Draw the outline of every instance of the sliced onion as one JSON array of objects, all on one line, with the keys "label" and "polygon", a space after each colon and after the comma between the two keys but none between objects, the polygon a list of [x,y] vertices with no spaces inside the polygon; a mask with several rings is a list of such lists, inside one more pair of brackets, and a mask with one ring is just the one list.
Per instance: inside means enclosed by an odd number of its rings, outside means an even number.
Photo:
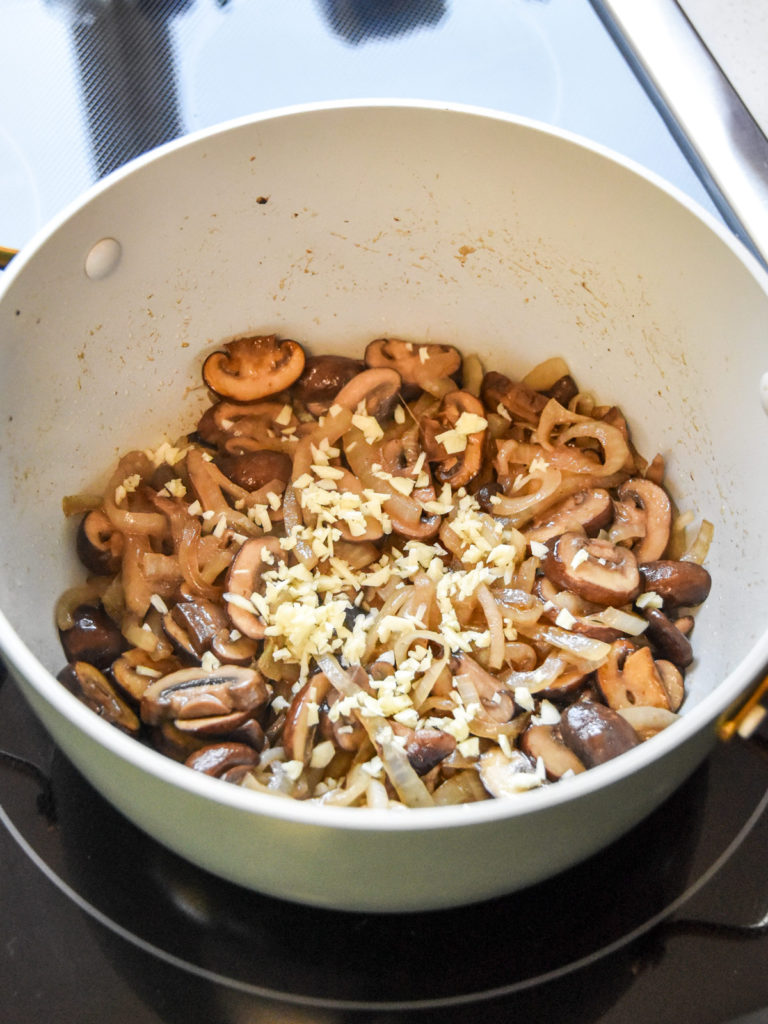
[{"label": "sliced onion", "polygon": [[678,715],[666,709],[653,706],[644,706],[636,705],[631,707],[619,708],[618,712],[642,738],[646,739],[655,734],[662,731],[678,719]]},{"label": "sliced onion", "polygon": [[59,597],[55,605],[55,619],[58,630],[68,630],[74,625],[73,613],[79,605],[99,604],[110,582],[108,578],[102,577],[75,586],[64,591]]},{"label": "sliced onion", "polygon": [[503,619],[497,602],[486,584],[481,584],[477,589],[477,596],[486,618],[490,635],[490,644],[487,654],[489,668],[493,670],[499,670],[504,662],[505,646],[505,638],[503,630]]},{"label": "sliced onion", "polygon": [[584,616],[582,621],[592,624],[601,625],[620,630],[630,636],[639,636],[648,628],[648,621],[641,616],[612,607],[608,607],[598,612]]},{"label": "sliced onion", "polygon": [[439,806],[452,805],[473,802],[490,799],[490,796],[483,786],[475,769],[470,769],[458,772],[439,786],[433,794],[434,803]]},{"label": "sliced onion", "polygon": [[519,630],[535,642],[548,644],[572,656],[580,661],[589,663],[593,668],[603,663],[610,653],[610,645],[600,640],[568,631],[557,626],[538,625],[534,627],[518,626]]},{"label": "sliced onion", "polygon": [[384,717],[360,715],[360,719],[377,748],[388,777],[402,802],[409,807],[425,807],[434,805],[434,801],[428,789],[411,764],[405,751],[395,739],[390,725]]},{"label": "sliced onion", "polygon": [[506,687],[513,690],[519,687],[524,687],[534,693],[552,686],[557,678],[562,674],[566,666],[565,660],[558,655],[549,654],[541,665],[534,669],[523,671],[511,671],[503,675],[503,682]]},{"label": "sliced onion", "polygon": [[621,430],[603,421],[597,420],[588,420],[573,425],[560,435],[558,446],[566,446],[568,441],[578,438],[597,438],[603,450],[603,459],[602,466],[585,459],[583,468],[576,471],[592,473],[601,476],[609,476],[621,470],[630,458],[630,451],[626,440]]},{"label": "sliced onion", "polygon": [[154,466],[143,452],[134,451],[125,455],[119,462],[106,487],[104,498],[104,510],[113,526],[121,532],[156,536],[160,537],[166,532],[167,524],[165,517],[159,513],[131,511],[118,506],[115,500],[116,491],[128,478],[138,475],[143,483],[149,479],[154,471]]},{"label": "sliced onion", "polygon": [[345,697],[355,696],[364,691],[353,679],[350,673],[341,666],[335,656],[330,654],[322,654],[317,656],[316,663],[333,687]]},{"label": "sliced onion", "polygon": [[713,524],[707,520],[703,520],[700,526],[695,539],[680,560],[694,562],[700,565],[705,561],[713,538],[714,530]]},{"label": "sliced onion", "polygon": [[564,376],[570,376],[569,366],[563,358],[555,356],[543,361],[533,367],[522,379],[522,383],[537,391],[546,391]]}]

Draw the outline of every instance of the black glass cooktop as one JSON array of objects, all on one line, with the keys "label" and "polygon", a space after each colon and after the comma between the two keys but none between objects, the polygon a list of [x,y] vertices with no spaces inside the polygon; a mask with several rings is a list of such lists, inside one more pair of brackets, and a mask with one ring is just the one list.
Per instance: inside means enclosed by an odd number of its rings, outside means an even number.
[{"label": "black glass cooktop", "polygon": [[[8,680],[0,688],[0,1017],[7,1024],[65,1021],[72,1024],[387,1024],[394,1021],[500,1024],[507,1021],[621,1024],[714,1024],[768,1021],[767,763],[759,740],[723,745],[663,807],[620,842],[575,869],[530,890],[472,908],[411,916],[350,915],[307,909],[241,890],[195,869],[144,836],[101,800],[49,740]],[[0,246],[22,247],[46,221],[102,175],[167,139],[243,114],[295,103],[361,97],[423,98],[475,104],[525,115],[590,137],[649,167],[714,212],[706,192],[586,0],[0,0],[0,61],[5,79],[0,107]]]},{"label": "black glass cooktop", "polygon": [[768,765],[758,741],[723,746],[665,805],[623,839],[579,866],[521,893],[465,908],[412,915],[349,914],[307,908],[242,890],[186,863],[129,824],[94,792],[42,731],[10,681],[0,684],[0,799],[4,957],[0,961],[0,1010],[5,1023],[57,1019],[133,1024],[262,1021],[508,1021],[524,1014],[526,1020],[719,1022],[768,1005],[768,978],[761,966],[768,954],[768,888],[763,860],[768,831]]}]

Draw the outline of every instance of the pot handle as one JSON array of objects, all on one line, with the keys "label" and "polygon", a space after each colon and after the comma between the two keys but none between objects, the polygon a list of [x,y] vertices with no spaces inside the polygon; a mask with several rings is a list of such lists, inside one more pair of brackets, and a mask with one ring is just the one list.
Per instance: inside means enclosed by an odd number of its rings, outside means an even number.
[{"label": "pot handle", "polygon": [[768,702],[768,675],[757,683],[753,690],[737,709],[731,711],[720,723],[718,727],[718,734],[721,740],[728,741],[738,734],[743,739],[750,739],[768,715],[768,707],[764,701]]},{"label": "pot handle", "polygon": [[0,246],[0,270],[3,270],[10,262],[17,253],[18,250]]}]

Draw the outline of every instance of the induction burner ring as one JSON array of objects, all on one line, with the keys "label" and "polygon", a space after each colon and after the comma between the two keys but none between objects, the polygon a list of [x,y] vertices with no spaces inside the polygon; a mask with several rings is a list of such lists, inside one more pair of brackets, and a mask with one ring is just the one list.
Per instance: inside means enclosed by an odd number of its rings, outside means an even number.
[{"label": "induction burner ring", "polygon": [[[584,956],[580,957],[549,971],[508,984],[498,985],[483,991],[475,991],[425,999],[350,999],[310,995],[276,989],[235,978],[187,960],[141,937],[111,918],[78,892],[49,866],[22,834],[0,804],[0,820],[21,850],[55,887],[92,919],[136,948],[168,965],[189,973],[207,982],[215,983],[246,995],[291,1003],[300,1006],[340,1010],[422,1010],[454,1007],[501,998],[562,978],[607,957],[646,934],[673,914],[699,891],[704,888],[740,847],[768,806],[767,790],[726,847],[692,884],[655,914],[617,939]],[[764,926],[765,920],[749,927],[752,932]],[[39,769],[32,774],[38,779]],[[707,926],[707,922],[697,922],[702,926]]]}]

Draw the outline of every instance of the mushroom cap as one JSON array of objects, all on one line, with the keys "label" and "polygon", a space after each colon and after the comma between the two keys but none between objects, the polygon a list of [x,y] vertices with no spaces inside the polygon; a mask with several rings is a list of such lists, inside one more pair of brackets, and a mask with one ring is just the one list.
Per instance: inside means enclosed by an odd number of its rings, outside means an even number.
[{"label": "mushroom cap", "polygon": [[251,402],[286,389],[300,376],[305,364],[305,355],[301,345],[290,339],[279,340],[276,335],[258,335],[239,338],[224,344],[223,351],[214,352],[205,359],[202,372],[205,384],[218,395],[240,402]]},{"label": "mushroom cap", "polygon": [[542,568],[546,576],[556,584],[566,590],[571,590],[588,601],[609,606],[621,606],[634,599],[641,590],[641,581],[635,556],[630,550],[598,538],[591,539],[577,532],[567,532],[559,536],[543,560]]},{"label": "mushroom cap", "polygon": [[661,558],[669,542],[672,516],[671,502],[665,490],[651,480],[640,477],[632,477],[621,485],[618,490],[618,496],[621,501],[632,501],[644,511],[645,536],[633,547],[638,562],[652,561]]},{"label": "mushroom cap", "polygon": [[613,503],[609,491],[604,488],[594,487],[581,490],[534,517],[532,525],[523,532],[527,540],[545,543],[562,533],[583,530],[588,536],[595,536],[601,529],[610,523],[613,513]]},{"label": "mushroom cap", "polygon": [[704,567],[695,562],[669,559],[644,562],[639,565],[639,571],[642,578],[644,591],[656,592],[662,599],[665,610],[681,607],[696,606],[702,603],[708,597],[711,586],[711,576]]},{"label": "mushroom cap", "polygon": [[[455,490],[466,485],[477,476],[482,467],[487,424],[482,403],[467,391],[456,390],[445,394],[436,418],[423,418],[421,426],[421,438],[428,460],[435,465],[434,475],[442,483],[448,483]],[[465,432],[459,429],[463,420],[469,420],[474,429],[470,429]],[[445,446],[451,441],[459,446],[463,441],[464,447],[454,451]]]},{"label": "mushroom cap", "polygon": [[599,703],[587,700],[581,700],[569,706],[561,716],[560,729],[563,740],[587,768],[606,762],[636,746],[641,742],[640,737],[623,717],[617,712]]},{"label": "mushroom cap", "polygon": [[395,370],[406,385],[424,387],[425,382],[451,377],[461,369],[462,359],[460,352],[454,346],[429,343],[415,343],[395,338],[380,338],[370,342],[365,351],[365,364],[371,368],[387,368]]}]

